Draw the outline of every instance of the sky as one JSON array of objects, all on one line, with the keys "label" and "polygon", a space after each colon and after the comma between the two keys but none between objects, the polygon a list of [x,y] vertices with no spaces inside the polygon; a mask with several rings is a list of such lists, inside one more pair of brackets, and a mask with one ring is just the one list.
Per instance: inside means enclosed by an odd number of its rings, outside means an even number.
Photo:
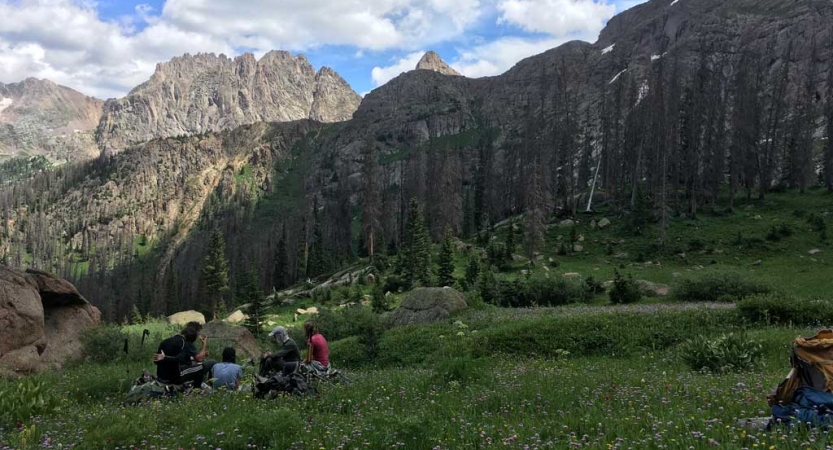
[{"label": "sky", "polygon": [[316,68],[331,66],[362,95],[415,66],[425,51],[433,50],[463,75],[474,77],[500,75],[522,59],[576,39],[594,42],[610,17],[646,0],[0,0],[0,82],[11,83],[30,77],[50,80],[102,99],[121,97],[153,75],[156,64],[186,53],[222,53],[232,57],[249,51],[259,57],[271,50],[286,50],[305,55]]}]

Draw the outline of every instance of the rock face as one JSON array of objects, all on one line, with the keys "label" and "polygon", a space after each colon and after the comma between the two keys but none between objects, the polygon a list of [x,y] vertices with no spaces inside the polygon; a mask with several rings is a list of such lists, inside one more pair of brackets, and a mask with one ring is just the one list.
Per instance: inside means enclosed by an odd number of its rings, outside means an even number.
[{"label": "rock face", "polygon": [[195,321],[201,324],[207,323],[203,314],[197,311],[191,310],[188,311],[179,312],[169,316],[167,319],[170,324],[177,325],[184,325],[191,321]]},{"label": "rock face", "polygon": [[54,368],[60,368],[64,363],[81,358],[81,338],[84,331],[100,322],[101,315],[98,309],[88,303],[78,292],[73,285],[48,273],[32,270],[22,272],[0,265],[0,374],[18,374],[33,373]]},{"label": "rock face", "polygon": [[227,323],[214,321],[207,324],[203,327],[202,334],[208,337],[211,343],[224,347],[234,347],[237,353],[238,364],[242,363],[244,358],[253,358],[257,359],[260,355],[259,347],[256,339],[246,328],[238,326],[234,326]]},{"label": "rock face", "polygon": [[158,65],[150,80],[134,89],[124,98],[107,102],[95,137],[105,153],[116,153],[131,145],[162,137],[198,134],[229,129],[257,122],[286,122],[308,119],[324,122],[336,122],[350,119],[362,100],[337,73],[325,67],[316,72],[306,58],[300,55],[296,57],[287,52],[272,51],[258,61],[251,53],[231,59],[223,55],[206,54],[186,55]]},{"label": "rock face", "polygon": [[451,313],[466,309],[467,305],[462,294],[451,288],[417,288],[407,294],[400,307],[390,313],[387,319],[389,324],[393,326],[398,326],[438,322],[447,318]]},{"label": "rock face", "polygon": [[30,155],[45,155],[54,160],[63,161],[72,161],[92,158],[98,156],[99,152],[92,136],[102,112],[103,102],[47,80],[39,80],[30,78],[18,83],[6,84],[0,83],[0,162],[6,157],[13,157],[23,153]]},{"label": "rock face", "polygon": [[446,62],[442,60],[438,54],[433,51],[428,51],[421,59],[416,66],[416,70],[431,70],[446,75],[461,76],[461,74],[449,66]]}]

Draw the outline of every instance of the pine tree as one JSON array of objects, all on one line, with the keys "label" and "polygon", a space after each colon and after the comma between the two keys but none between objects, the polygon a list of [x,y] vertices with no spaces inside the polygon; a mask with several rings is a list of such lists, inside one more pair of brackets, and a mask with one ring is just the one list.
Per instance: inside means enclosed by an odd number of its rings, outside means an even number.
[{"label": "pine tree", "polygon": [[411,200],[402,251],[401,267],[403,275],[409,283],[419,282],[427,286],[431,284],[431,273],[430,238],[425,224],[422,207],[415,198]]},{"label": "pine tree", "polygon": [[168,314],[173,314],[179,312],[181,307],[179,296],[179,286],[176,277],[176,273],[173,267],[173,263],[171,263],[167,271],[167,277],[165,293],[165,302]]},{"label": "pine tree", "polygon": [[131,318],[132,324],[140,324],[144,323],[144,319],[137,305],[135,303],[132,307],[131,316],[133,317]]},{"label": "pine tree", "polygon": [[286,228],[285,224],[283,225],[281,237],[278,243],[275,259],[275,268],[274,273],[275,280],[273,284],[275,289],[278,290],[288,287],[290,283],[288,258],[286,240],[287,242]]},{"label": "pine tree", "polygon": [[295,276],[295,281],[302,277],[306,276],[308,263],[309,249],[307,238],[307,226],[306,217],[302,221],[302,225],[297,246],[296,258],[297,264]]},{"label": "pine tree", "polygon": [[316,196],[313,209],[313,241],[309,253],[309,258],[307,266],[307,277],[314,278],[326,272],[326,263],[324,254],[323,237],[322,225],[318,208],[318,201]]},{"label": "pine tree", "polygon": [[466,268],[465,277],[466,284],[468,289],[473,288],[476,284],[478,280],[480,273],[480,258],[474,253],[470,253],[469,260]]},{"label": "pine tree", "polygon": [[514,224],[510,223],[507,228],[505,240],[505,260],[511,261],[516,247],[516,236]]},{"label": "pine tree", "polygon": [[383,286],[381,280],[375,284],[372,291],[372,295],[371,306],[373,311],[377,313],[382,313],[388,311],[390,308],[390,300],[385,294]]},{"label": "pine tree", "polygon": [[260,335],[262,328],[264,309],[263,305],[264,297],[259,285],[257,272],[253,266],[247,273],[245,278],[244,301],[249,304],[248,312],[248,316],[244,324],[247,329],[256,337]]},{"label": "pine tree", "polygon": [[450,227],[446,227],[443,242],[438,259],[438,269],[437,274],[439,286],[454,286],[455,282],[453,274],[455,268],[454,265],[454,249],[452,241],[451,231]]},{"label": "pine tree", "polygon": [[229,264],[225,254],[225,241],[222,234],[216,229],[211,236],[208,249],[208,253],[203,261],[202,270],[202,288],[209,301],[208,309],[211,316],[216,318],[217,306],[222,300],[223,294],[229,290]]},{"label": "pine tree", "polygon": [[380,227],[379,223],[380,209],[380,205],[378,187],[378,174],[379,168],[377,151],[374,143],[370,142],[365,148],[363,155],[363,172],[364,182],[362,212],[362,236],[368,256],[372,259],[375,254],[377,233]]}]

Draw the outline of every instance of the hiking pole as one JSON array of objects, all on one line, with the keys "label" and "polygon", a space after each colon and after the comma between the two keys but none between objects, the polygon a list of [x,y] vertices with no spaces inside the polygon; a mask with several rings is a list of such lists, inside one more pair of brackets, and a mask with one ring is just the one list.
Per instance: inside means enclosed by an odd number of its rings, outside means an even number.
[{"label": "hiking pole", "polygon": [[126,368],[126,374],[128,379],[130,378],[129,371],[130,370],[129,363],[128,355],[129,343],[129,339],[125,337],[123,350],[125,354]]},{"label": "hiking pole", "polygon": [[145,340],[146,337],[149,337],[150,332],[148,329],[144,329],[142,334],[141,345],[143,347]]}]

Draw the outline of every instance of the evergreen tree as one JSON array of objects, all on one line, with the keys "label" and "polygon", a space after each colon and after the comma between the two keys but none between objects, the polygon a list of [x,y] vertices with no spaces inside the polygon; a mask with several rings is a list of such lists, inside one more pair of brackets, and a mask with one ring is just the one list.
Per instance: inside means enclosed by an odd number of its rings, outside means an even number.
[{"label": "evergreen tree", "polygon": [[313,209],[313,241],[309,253],[309,258],[307,266],[307,277],[314,278],[326,272],[326,263],[324,253],[322,226],[318,209],[318,201],[316,196]]},{"label": "evergreen tree", "polygon": [[415,198],[411,199],[401,257],[401,267],[402,273],[408,283],[419,282],[427,286],[431,284],[431,271],[430,238],[425,224],[422,207]]},{"label": "evergreen tree", "polygon": [[179,293],[179,289],[175,271],[173,268],[173,263],[171,263],[167,271],[166,294],[165,302],[168,314],[173,314],[179,312],[181,307]]},{"label": "evergreen tree", "polygon": [[283,225],[281,237],[278,243],[275,259],[275,269],[274,274],[275,280],[273,284],[275,289],[278,290],[288,287],[290,283],[289,268],[286,240],[287,241],[286,228],[285,224]]},{"label": "evergreen tree", "polygon": [[243,289],[244,295],[243,300],[249,304],[248,312],[248,316],[244,324],[247,329],[256,337],[260,335],[262,328],[264,309],[263,305],[264,297],[259,285],[257,273],[254,266],[247,272],[245,279],[245,288]]},{"label": "evergreen tree", "polygon": [[466,268],[465,278],[466,284],[468,289],[474,288],[478,280],[480,273],[480,258],[474,253],[470,253],[468,264]]},{"label": "evergreen tree", "polygon": [[372,291],[372,295],[371,306],[373,311],[377,313],[382,313],[388,311],[390,308],[390,300],[385,294],[383,286],[380,279],[374,286]]},{"label": "evergreen tree", "polygon": [[372,259],[375,255],[377,233],[380,227],[379,223],[380,209],[379,191],[377,178],[379,170],[378,157],[377,151],[374,143],[370,142],[365,148],[364,152],[363,172],[364,182],[362,212],[362,237],[368,256]]},{"label": "evergreen tree", "polygon": [[453,274],[455,268],[454,265],[454,249],[452,241],[451,231],[450,227],[446,227],[443,243],[438,258],[438,269],[437,274],[439,286],[454,286],[455,282]]},{"label": "evergreen tree", "polygon": [[302,225],[298,241],[296,259],[297,263],[295,275],[294,279],[297,280],[302,277],[306,276],[307,272],[308,259],[309,255],[309,248],[307,238],[307,223],[305,217],[302,221]]},{"label": "evergreen tree", "polygon": [[144,323],[144,319],[137,305],[135,303],[132,307],[131,316],[132,314],[132,324],[140,324]]},{"label": "evergreen tree", "polygon": [[211,235],[208,249],[208,253],[203,261],[201,277],[203,291],[209,300],[208,310],[211,317],[216,317],[217,308],[223,297],[224,293],[229,290],[229,264],[225,254],[225,240],[219,230],[215,230]]},{"label": "evergreen tree", "polygon": [[511,261],[516,247],[516,236],[514,224],[510,223],[507,228],[505,240],[505,258],[507,261]]}]

